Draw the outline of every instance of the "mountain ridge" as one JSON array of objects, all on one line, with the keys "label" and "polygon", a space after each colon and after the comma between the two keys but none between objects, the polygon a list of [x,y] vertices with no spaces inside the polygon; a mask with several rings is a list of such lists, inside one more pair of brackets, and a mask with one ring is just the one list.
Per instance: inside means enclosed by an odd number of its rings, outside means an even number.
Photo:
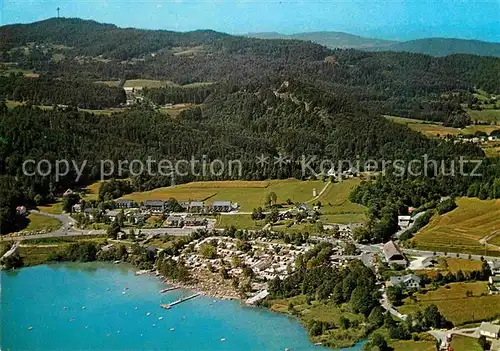
[{"label": "mountain ridge", "polygon": [[349,48],[368,51],[388,51],[420,53],[435,56],[445,56],[455,54],[473,54],[483,56],[489,56],[500,57],[500,43],[478,40],[454,38],[434,37],[403,41],[390,40],[360,36],[344,32],[332,31],[322,31],[318,32],[305,32],[286,35],[278,32],[266,32],[248,33],[244,35],[251,38],[270,39],[287,39],[311,41],[329,48]]}]

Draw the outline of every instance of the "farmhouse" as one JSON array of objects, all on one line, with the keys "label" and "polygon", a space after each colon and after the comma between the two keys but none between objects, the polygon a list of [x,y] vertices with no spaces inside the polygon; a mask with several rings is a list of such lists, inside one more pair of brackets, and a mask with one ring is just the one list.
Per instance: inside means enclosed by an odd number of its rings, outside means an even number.
[{"label": "farmhouse", "polygon": [[134,201],[130,199],[119,199],[115,201],[115,203],[117,208],[126,209],[135,207],[134,206]]},{"label": "farmhouse", "polygon": [[171,227],[182,227],[183,223],[183,218],[180,216],[168,216],[166,220],[168,226]]},{"label": "farmhouse", "polygon": [[182,201],[184,202],[179,202],[179,204],[185,211],[189,210],[190,202],[188,201]]},{"label": "farmhouse", "polygon": [[99,209],[95,208],[85,208],[84,213],[85,217],[89,218],[91,220],[95,220],[98,213],[100,212]]},{"label": "farmhouse", "polygon": [[117,217],[120,213],[122,211],[118,210],[110,210],[105,212],[105,216],[109,218],[111,222],[112,222],[116,221]]},{"label": "farmhouse", "polygon": [[232,205],[231,201],[214,201],[212,205],[212,211],[217,212],[230,212],[232,209]]},{"label": "farmhouse", "polygon": [[493,275],[500,275],[500,262],[496,260],[494,261],[492,261],[488,262],[490,269]]},{"label": "farmhouse", "polygon": [[486,322],[482,322],[479,328],[479,332],[481,336],[484,336],[488,338],[494,339],[498,339],[500,335],[500,326],[490,323]]},{"label": "farmhouse", "polygon": [[406,289],[410,289],[414,288],[417,289],[420,287],[421,279],[417,276],[413,274],[407,274],[409,275],[399,276],[394,276],[390,277],[390,283],[394,286],[400,286]]},{"label": "farmhouse", "polygon": [[491,292],[499,292],[500,290],[500,277],[499,275],[493,276],[493,275],[489,277],[489,288]]},{"label": "farmhouse", "polygon": [[144,207],[154,213],[159,213],[157,214],[164,213],[165,207],[165,202],[161,200],[146,200],[144,203]]},{"label": "farmhouse", "polygon": [[207,224],[207,220],[205,218],[197,217],[189,217],[189,216],[184,219],[184,225],[187,226],[203,226]]},{"label": "farmhouse", "polygon": [[72,212],[77,213],[81,213],[82,211],[82,205],[80,204],[76,204],[72,206]]},{"label": "farmhouse", "polygon": [[392,241],[390,241],[383,245],[383,250],[386,261],[389,264],[394,264],[404,266],[406,266],[408,262],[407,261],[404,255],[401,251],[398,245]]},{"label": "farmhouse", "polygon": [[189,212],[194,213],[201,213],[205,211],[205,207],[204,202],[200,201],[191,201],[189,205]]},{"label": "farmhouse", "polygon": [[146,219],[146,217],[144,214],[138,213],[130,213],[127,215],[130,221],[134,224],[144,223]]}]

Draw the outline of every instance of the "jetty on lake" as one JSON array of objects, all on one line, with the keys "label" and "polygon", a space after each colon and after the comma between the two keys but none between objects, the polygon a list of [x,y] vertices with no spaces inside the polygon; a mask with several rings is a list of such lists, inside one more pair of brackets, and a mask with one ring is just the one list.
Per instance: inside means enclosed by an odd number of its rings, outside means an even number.
[{"label": "jetty on lake", "polygon": [[181,287],[175,286],[167,288],[166,288],[159,291],[160,293],[164,293],[175,290],[179,289]]},{"label": "jetty on lake", "polygon": [[190,300],[199,296],[202,293],[195,293],[195,294],[182,298],[168,304],[162,304],[159,306],[165,309],[169,309],[174,306],[186,301]]}]

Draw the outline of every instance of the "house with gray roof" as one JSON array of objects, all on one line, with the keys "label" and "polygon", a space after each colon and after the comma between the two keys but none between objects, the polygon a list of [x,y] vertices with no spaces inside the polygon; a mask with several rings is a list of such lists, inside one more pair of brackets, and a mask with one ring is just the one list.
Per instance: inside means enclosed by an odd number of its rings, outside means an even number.
[{"label": "house with gray roof", "polygon": [[200,201],[191,201],[189,205],[189,212],[194,213],[201,213],[205,212],[205,206],[204,202]]},{"label": "house with gray roof", "polygon": [[490,269],[493,275],[500,275],[500,261],[496,260],[488,262]]},{"label": "house with gray roof", "polygon": [[171,227],[182,227],[183,225],[183,218],[180,216],[168,216],[166,220],[168,226]]},{"label": "house with gray roof", "polygon": [[231,201],[214,201],[212,205],[212,211],[215,212],[230,212],[232,209],[232,205]]},{"label": "house with gray roof", "polygon": [[121,212],[121,210],[117,209],[113,210],[107,210],[104,215],[109,218],[111,222],[117,221],[116,220],[118,216]]},{"label": "house with gray roof", "polygon": [[194,227],[199,226],[204,226],[207,224],[207,220],[205,218],[199,217],[193,217],[189,216],[184,219],[184,225],[186,226],[190,226]]},{"label": "house with gray roof", "polygon": [[405,289],[413,289],[411,288],[417,289],[420,287],[421,281],[420,277],[414,274],[407,274],[409,275],[399,276],[394,276],[390,277],[390,283],[394,286],[400,286],[404,288]]},{"label": "house with gray roof", "polygon": [[494,339],[498,339],[500,336],[500,326],[498,325],[487,322],[482,322],[479,328],[479,334],[488,338]]},{"label": "house with gray roof", "polygon": [[116,207],[122,209],[126,209],[133,208],[135,204],[135,203],[133,200],[129,199],[117,199],[119,200],[115,200]]},{"label": "house with gray roof", "polygon": [[161,200],[146,200],[143,205],[146,209],[151,211],[152,213],[159,214],[163,214],[165,210],[165,201]]}]

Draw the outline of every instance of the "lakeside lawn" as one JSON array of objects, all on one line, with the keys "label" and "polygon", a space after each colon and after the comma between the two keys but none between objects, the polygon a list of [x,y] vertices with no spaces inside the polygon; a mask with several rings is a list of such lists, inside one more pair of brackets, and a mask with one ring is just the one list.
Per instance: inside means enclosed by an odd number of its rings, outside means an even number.
[{"label": "lakeside lawn", "polygon": [[[348,304],[338,307],[331,303],[321,303],[317,301],[312,301],[309,305],[305,295],[300,295],[291,298],[270,300],[270,309],[277,312],[292,314],[298,317],[304,326],[306,326],[313,321],[319,321],[332,323],[337,327],[319,336],[311,336],[313,342],[320,342],[334,348],[339,348],[351,346],[358,340],[363,339],[366,335],[366,330],[362,325],[345,329],[340,328],[340,317],[346,318],[353,323],[361,323],[364,318],[360,315],[350,312]],[[292,304],[294,308],[290,308]]]},{"label": "lakeside lawn", "polygon": [[436,341],[426,340],[415,341],[413,340],[399,340],[397,341],[389,341],[389,346],[393,348],[394,351],[436,351]]},{"label": "lakeside lawn", "polygon": [[61,225],[61,223],[58,219],[33,213],[30,213],[27,217],[28,223],[26,227],[22,231],[24,232],[29,231],[33,231],[46,230],[50,231],[58,229]]},{"label": "lakeside lawn", "polygon": [[500,250],[490,246],[486,252],[484,246],[478,241],[488,236],[492,233],[500,228],[500,200],[480,200],[476,198],[460,198],[456,200],[458,206],[456,209],[441,216],[435,214],[429,224],[416,234],[411,240],[417,249],[427,250],[432,251],[469,253],[483,255],[500,255]]},{"label": "lakeside lawn", "polygon": [[84,236],[80,237],[51,238],[41,239],[25,240],[19,250],[20,255],[23,260],[23,266],[32,266],[47,263],[50,255],[69,246],[70,244],[78,242],[88,242],[88,241],[100,243],[106,242],[106,237],[97,236]]},{"label": "lakeside lawn", "polygon": [[[404,305],[397,308],[401,313],[406,314],[413,313],[419,310],[423,310],[427,306],[431,304],[435,304],[444,317],[456,326],[484,320],[491,320],[500,317],[500,295],[488,295],[487,282],[472,282],[468,283],[451,283],[445,286],[440,287],[436,290],[424,290],[413,295],[415,299],[409,298],[404,299]],[[468,297],[466,292],[471,292],[473,296]]]}]

